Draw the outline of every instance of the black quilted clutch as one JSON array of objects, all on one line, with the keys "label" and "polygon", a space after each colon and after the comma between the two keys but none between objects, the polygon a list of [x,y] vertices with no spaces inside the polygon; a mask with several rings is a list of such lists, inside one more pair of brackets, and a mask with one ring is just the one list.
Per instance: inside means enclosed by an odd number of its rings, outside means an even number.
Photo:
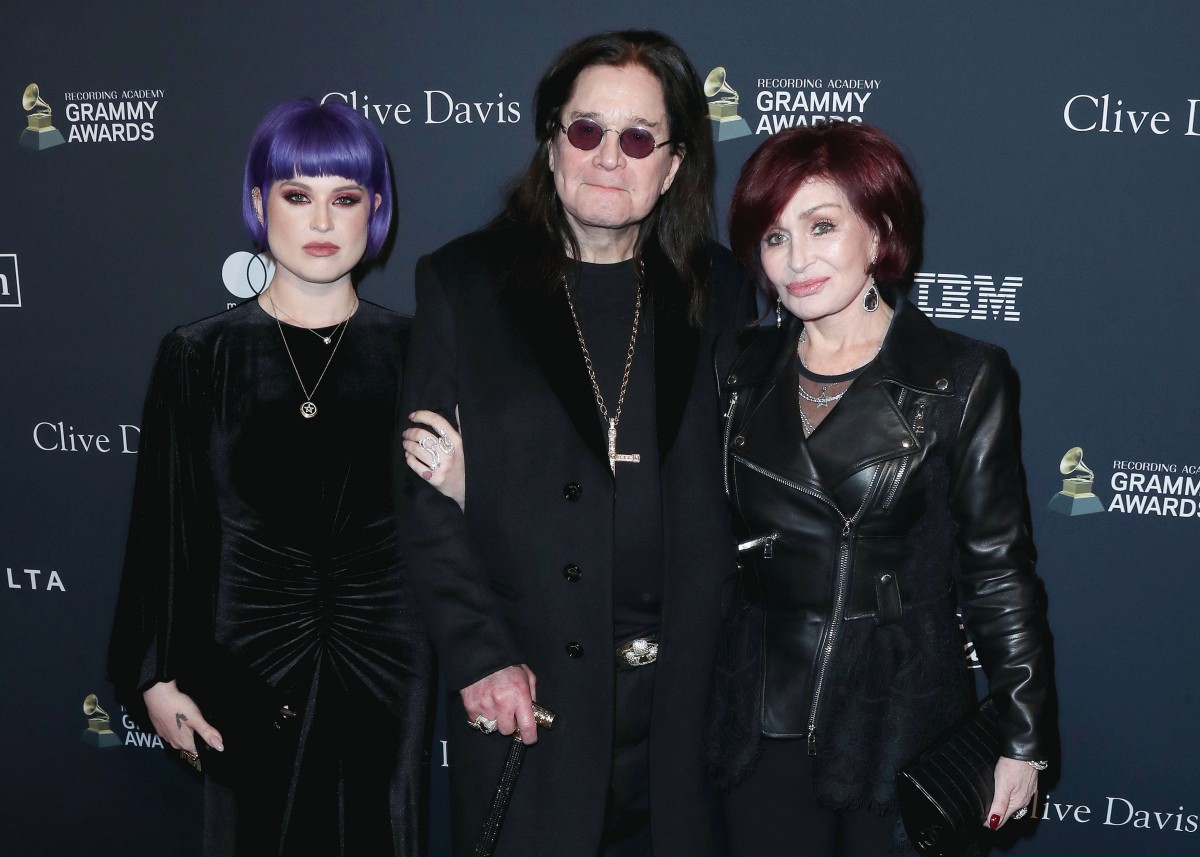
[{"label": "black quilted clutch", "polygon": [[994,770],[1001,752],[1001,737],[995,703],[989,698],[981,702],[977,709],[941,736],[896,775],[903,820],[910,841],[924,857],[954,857],[961,854],[983,833],[985,816],[994,795]]}]

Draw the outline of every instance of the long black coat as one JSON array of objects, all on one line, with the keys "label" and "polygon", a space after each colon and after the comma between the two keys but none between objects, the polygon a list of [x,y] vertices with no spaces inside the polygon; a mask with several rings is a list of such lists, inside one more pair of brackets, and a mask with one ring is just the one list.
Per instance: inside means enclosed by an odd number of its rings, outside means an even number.
[{"label": "long black coat", "polygon": [[[404,413],[422,406],[452,416],[458,403],[467,464],[466,512],[409,473],[399,474],[407,558],[423,592],[423,606],[448,686],[454,854],[470,855],[495,789],[509,740],[470,730],[457,691],[506,666],[526,662],[538,677],[538,698],[557,713],[559,722],[530,749],[499,843],[498,854],[594,857],[602,833],[612,748],[614,688],[613,620],[614,480],[607,461],[606,440],[562,288],[552,294],[518,281],[528,237],[520,227],[500,227],[464,236],[421,260],[417,270],[417,308]],[[683,289],[659,254],[647,253],[645,278],[653,303],[655,372],[663,505],[664,579],[660,658],[657,664],[650,752],[654,852],[663,857],[704,855],[713,851],[710,798],[704,784],[701,732],[722,605],[736,569],[731,527],[721,484],[718,396],[709,358],[717,319],[734,320],[740,274],[727,251],[713,248],[711,323],[702,331],[685,325]],[[563,574],[569,564],[582,571],[575,581]],[[583,656],[569,657],[568,644],[581,646]]]}]

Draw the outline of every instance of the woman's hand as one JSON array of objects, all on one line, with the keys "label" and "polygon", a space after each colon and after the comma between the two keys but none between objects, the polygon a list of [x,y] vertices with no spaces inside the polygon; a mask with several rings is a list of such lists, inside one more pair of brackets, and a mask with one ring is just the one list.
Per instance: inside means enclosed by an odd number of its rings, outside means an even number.
[{"label": "woman's hand", "polygon": [[154,684],[144,692],[143,697],[153,725],[158,736],[173,748],[185,751],[194,757],[196,753],[195,734],[199,736],[208,746],[223,752],[223,740],[219,732],[204,719],[192,698],[177,689],[175,681]]},{"label": "woman's hand", "polygon": [[[465,457],[462,438],[456,426],[435,412],[419,409],[408,416],[411,421],[427,427],[410,427],[403,432],[403,446],[407,465],[443,494],[455,500],[462,509],[465,505]],[[458,421],[458,411],[456,407],[455,417]]]},{"label": "woman's hand", "polygon": [[994,831],[1004,824],[1016,812],[1029,806],[1036,792],[1038,771],[1025,762],[1001,756],[996,766],[994,775],[995,785],[995,797],[989,810],[986,825]]}]

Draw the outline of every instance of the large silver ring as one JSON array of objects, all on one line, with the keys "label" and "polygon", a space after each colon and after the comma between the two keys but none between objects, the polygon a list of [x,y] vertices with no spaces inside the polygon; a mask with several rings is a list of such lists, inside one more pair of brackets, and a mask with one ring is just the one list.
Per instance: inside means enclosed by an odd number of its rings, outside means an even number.
[{"label": "large silver ring", "polygon": [[485,734],[490,734],[496,731],[498,727],[498,720],[486,718],[483,714],[477,714],[473,720],[468,721],[469,726]]},{"label": "large silver ring", "polygon": [[454,442],[449,438],[447,430],[443,428],[438,428],[437,431],[439,436],[438,441],[442,451],[449,456],[454,450]]},{"label": "large silver ring", "polygon": [[420,442],[421,448],[427,451],[431,455],[430,468],[437,469],[440,465],[440,458],[438,450],[439,444],[439,439],[429,435],[422,438]]},{"label": "large silver ring", "polygon": [[1012,820],[1020,820],[1027,816],[1029,812],[1028,807],[1022,807],[1012,815]]}]

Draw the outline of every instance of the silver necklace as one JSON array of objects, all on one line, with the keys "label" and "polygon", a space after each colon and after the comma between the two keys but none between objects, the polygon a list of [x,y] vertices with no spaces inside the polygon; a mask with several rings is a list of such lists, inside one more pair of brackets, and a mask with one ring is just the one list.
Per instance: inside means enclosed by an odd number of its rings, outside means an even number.
[{"label": "silver necklace", "polygon": [[807,392],[804,388],[802,382],[798,382],[798,391],[800,398],[813,404],[820,408],[826,407],[839,401],[845,394],[849,387],[836,394],[832,395],[828,395],[828,391],[832,384],[821,384],[820,392],[815,396]]},{"label": "silver necklace", "polygon": [[[841,381],[834,381],[827,383],[815,382],[820,384],[820,390],[818,394],[814,395],[805,390],[802,382],[798,380],[798,393],[800,398],[813,404],[819,408],[827,407],[838,402],[848,390],[849,386],[832,396],[828,392],[830,388]],[[807,331],[802,329],[798,338],[796,351],[798,359],[802,368],[811,375],[817,374],[808,369],[800,353],[801,345],[807,341]],[[844,374],[853,375],[859,372],[872,361],[882,347],[882,343],[876,349],[870,360]]]},{"label": "silver necklace", "polygon": [[347,329],[349,320],[358,307],[357,298],[345,319],[339,324],[340,332],[324,367],[310,393],[305,385],[293,356],[281,323],[277,315],[275,318],[285,349],[294,372],[306,399],[300,406],[300,414],[307,419],[314,418],[318,412],[317,406],[312,400],[320,384],[329,368]]},{"label": "silver necklace", "polygon": [[[819,393],[815,396],[804,389],[802,380],[798,380],[798,393],[800,398],[813,404],[820,408],[827,407],[838,402],[845,394],[848,387],[837,394],[829,395],[828,390],[836,382],[821,384]],[[802,328],[797,343],[797,357],[802,368],[812,374],[804,362],[800,354],[801,345],[807,340],[807,331]],[[809,435],[813,430],[801,407],[801,415]]]},{"label": "silver necklace", "polygon": [[636,345],[642,300],[643,265],[638,262],[638,283],[636,292],[634,317],[615,414],[610,417],[596,377],[593,365],[576,312],[565,275],[563,279],[563,285],[588,374],[600,414],[607,426],[607,450],[611,470],[615,478],[617,463],[640,463],[640,454],[623,454],[617,452],[617,431],[627,390]]},{"label": "silver necklace", "polygon": [[798,408],[801,418],[802,428],[805,438],[811,437],[816,428],[806,414],[802,405]]},{"label": "silver necklace", "polygon": [[292,322],[294,326],[298,327],[311,333],[319,339],[326,345],[330,345],[333,338],[338,333],[338,328],[348,320],[349,316],[333,328],[330,332],[328,336],[318,333],[315,329],[305,326],[287,312],[278,307],[274,301],[269,288],[265,290],[277,318],[281,314]]}]

